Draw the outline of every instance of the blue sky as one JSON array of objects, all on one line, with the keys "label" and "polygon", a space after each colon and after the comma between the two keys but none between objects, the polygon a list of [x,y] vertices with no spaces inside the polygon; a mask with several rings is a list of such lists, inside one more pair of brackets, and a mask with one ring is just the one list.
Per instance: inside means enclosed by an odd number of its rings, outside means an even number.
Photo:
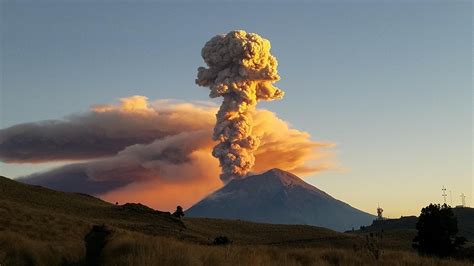
[{"label": "blue sky", "polygon": [[[173,4],[157,2],[127,3],[95,2],[43,3],[2,1],[1,20],[2,27],[1,68],[1,128],[25,122],[59,118],[69,114],[87,110],[92,104],[109,103],[119,98],[139,94],[154,99],[171,98],[189,100],[208,100],[208,90],[194,85],[197,67],[203,65],[200,51],[205,42],[213,35],[239,29],[258,33],[271,41],[273,54],[278,58],[281,81],[276,84],[286,92],[285,100],[258,105],[275,112],[298,129],[310,132],[313,139],[336,142],[339,161],[346,171],[325,172],[306,180],[354,206],[373,213],[379,202],[389,216],[416,214],[427,203],[441,201],[441,186],[445,185],[453,194],[453,204],[459,204],[461,192],[469,196],[468,203],[472,202],[472,5],[470,1],[420,2],[401,1],[369,2],[257,3],[245,2]],[[37,165],[8,165],[0,163],[0,173],[11,177],[45,168]]]}]

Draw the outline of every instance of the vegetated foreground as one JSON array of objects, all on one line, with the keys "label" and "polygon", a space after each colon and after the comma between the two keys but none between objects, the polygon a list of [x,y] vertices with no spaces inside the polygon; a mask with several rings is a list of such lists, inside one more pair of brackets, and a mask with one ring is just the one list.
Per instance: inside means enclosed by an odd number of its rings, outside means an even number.
[{"label": "vegetated foreground", "polygon": [[114,205],[87,195],[59,192],[39,187],[22,184],[0,176],[0,265],[85,265],[99,263],[105,265],[369,265],[373,264],[396,265],[472,265],[468,261],[422,257],[407,248],[407,242],[400,245],[393,245],[393,239],[375,234],[371,236],[335,232],[328,229],[301,225],[281,225],[254,223],[235,220],[227,220],[196,218],[177,219],[168,213],[156,211],[139,204]]}]

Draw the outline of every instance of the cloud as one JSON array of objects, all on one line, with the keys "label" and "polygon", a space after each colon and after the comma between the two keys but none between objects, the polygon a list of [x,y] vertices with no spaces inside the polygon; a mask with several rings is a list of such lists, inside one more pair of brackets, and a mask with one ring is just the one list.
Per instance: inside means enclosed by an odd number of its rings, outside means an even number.
[{"label": "cloud", "polygon": [[331,148],[335,146],[333,143],[312,141],[309,133],[305,132],[289,127],[288,123],[278,118],[274,113],[267,110],[258,110],[256,115],[254,115],[254,134],[261,140],[260,145],[255,153],[256,159],[256,163],[253,169],[254,172],[261,172],[273,168],[279,168],[303,176],[335,168],[337,167]]},{"label": "cloud", "polygon": [[213,148],[213,156],[219,159],[222,170],[221,179],[226,182],[232,179],[245,177],[255,165],[255,152],[258,148],[260,140],[253,132],[253,115],[258,101],[269,101],[283,98],[284,92],[273,85],[280,78],[277,72],[277,60],[270,52],[270,42],[257,34],[239,30],[230,32],[224,35],[218,35],[209,40],[202,49],[201,54],[208,68],[199,66],[196,84],[210,88],[210,98],[223,97],[222,105],[216,115],[217,119],[212,138],[219,143]]},{"label": "cloud", "polygon": [[[188,207],[222,185],[218,160],[212,156],[212,148],[217,143],[212,140],[212,131],[215,121],[216,108],[209,105],[171,101],[148,102],[142,95],[121,99],[120,104],[95,106],[88,112],[69,116],[62,120],[22,124],[0,130],[0,160],[7,162],[44,162],[62,160],[79,160],[52,170],[27,176],[20,178],[24,182],[41,185],[55,189],[93,194],[112,202],[141,202],[160,209],[171,210],[178,204]],[[265,110],[257,110],[253,112],[254,134],[261,139],[260,147],[255,151],[256,160],[252,172],[259,172],[272,168],[278,168],[302,175],[312,174],[333,167],[332,157],[330,151],[331,144],[312,141],[309,134],[292,128],[272,112]]]},{"label": "cloud", "polygon": [[[0,130],[0,160],[9,163],[37,163],[55,161],[83,160],[111,156],[131,145],[149,143],[157,139],[176,134],[210,127],[215,122],[210,107],[201,107],[189,104],[163,104],[166,108],[152,107],[148,102],[146,97],[140,96],[133,96],[128,98],[121,98],[119,105],[101,105],[93,106],[89,112],[69,116],[61,120],[52,120],[21,124]],[[195,119],[196,115],[200,119]]]}]

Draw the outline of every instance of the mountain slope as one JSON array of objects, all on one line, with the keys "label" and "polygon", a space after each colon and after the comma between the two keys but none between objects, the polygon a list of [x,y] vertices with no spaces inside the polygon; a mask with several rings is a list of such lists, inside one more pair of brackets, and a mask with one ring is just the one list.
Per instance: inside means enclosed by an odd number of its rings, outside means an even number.
[{"label": "mountain slope", "polygon": [[373,221],[374,216],[356,209],[347,204],[332,197],[326,193],[314,187],[292,174],[279,169],[272,169],[262,174],[231,181],[227,185],[213,193],[186,211],[188,215],[194,217],[208,217],[230,219],[240,219],[261,222],[284,224],[305,224],[319,226],[341,231],[359,227],[363,225],[369,225]]},{"label": "mountain slope", "polygon": [[70,193],[57,191],[42,187],[25,184],[0,176],[0,244],[2,239],[2,233],[7,232],[18,235],[27,236],[36,241],[47,239],[57,241],[82,243],[85,234],[95,224],[104,224],[117,229],[142,233],[147,235],[177,237],[182,240],[207,244],[218,235],[224,235],[230,237],[234,243],[245,244],[305,243],[313,245],[336,245],[340,246],[342,242],[349,247],[357,238],[352,235],[339,233],[328,229],[301,225],[277,225],[215,219],[188,218],[178,219],[165,212],[157,211],[140,204],[128,203],[121,205],[115,205],[85,194]]},{"label": "mountain slope", "polygon": [[[114,205],[88,195],[55,191],[42,187],[23,184],[0,176],[0,265],[93,265],[87,264],[90,253],[89,248],[96,250],[98,244],[87,245],[101,240],[90,236],[92,226],[105,224],[111,233],[99,255],[100,265],[279,265],[323,265],[330,264],[347,265],[400,264],[435,265],[472,265],[461,261],[456,264],[451,261],[436,261],[430,258],[421,258],[415,253],[399,250],[391,251],[384,248],[384,255],[377,261],[365,250],[364,237],[354,234],[339,233],[328,229],[305,225],[289,225],[254,223],[242,221],[186,217],[180,220],[167,213],[160,212],[139,204]],[[234,243],[225,247],[212,245],[215,236],[226,236]]]}]

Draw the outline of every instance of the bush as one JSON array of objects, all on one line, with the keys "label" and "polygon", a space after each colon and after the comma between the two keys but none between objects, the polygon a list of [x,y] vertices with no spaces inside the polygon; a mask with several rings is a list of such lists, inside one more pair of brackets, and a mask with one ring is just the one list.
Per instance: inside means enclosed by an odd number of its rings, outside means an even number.
[{"label": "bush", "polygon": [[445,204],[444,205],[434,204],[430,204],[430,205],[422,209],[420,216],[416,225],[418,232],[417,236],[413,240],[413,247],[423,254],[435,255],[441,257],[445,257],[451,255],[463,245],[466,239],[462,237],[455,237],[458,231],[457,220],[450,207]]},{"label": "bush", "polygon": [[87,265],[100,265],[100,259],[101,253],[107,243],[108,239],[111,234],[111,230],[104,225],[94,225],[89,233],[84,238],[86,249],[86,256],[85,261]]},{"label": "bush", "polygon": [[375,260],[379,260],[380,257],[382,253],[379,243],[382,238],[382,235],[377,233],[375,235],[372,233],[369,234],[371,235],[366,235],[366,244],[365,246],[367,250],[375,259]]},{"label": "bush", "polygon": [[214,245],[226,245],[232,243],[228,237],[224,236],[219,236],[215,238],[213,242]]},{"label": "bush", "polygon": [[172,215],[178,218],[181,218],[185,216],[184,212],[182,207],[178,205],[175,212]]}]

